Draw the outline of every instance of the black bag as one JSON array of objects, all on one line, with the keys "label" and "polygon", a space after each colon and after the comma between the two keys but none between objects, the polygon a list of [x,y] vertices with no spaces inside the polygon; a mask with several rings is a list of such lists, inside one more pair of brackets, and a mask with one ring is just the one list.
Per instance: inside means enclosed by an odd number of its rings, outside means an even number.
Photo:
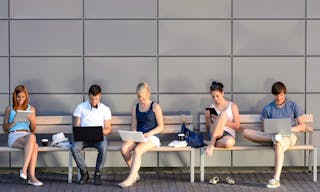
[{"label": "black bag", "polygon": [[195,132],[187,128],[185,124],[182,124],[181,131],[181,133],[185,134],[185,139],[187,142],[189,147],[190,146],[194,148],[197,148],[202,147],[207,145],[204,142],[202,135],[198,134]]}]

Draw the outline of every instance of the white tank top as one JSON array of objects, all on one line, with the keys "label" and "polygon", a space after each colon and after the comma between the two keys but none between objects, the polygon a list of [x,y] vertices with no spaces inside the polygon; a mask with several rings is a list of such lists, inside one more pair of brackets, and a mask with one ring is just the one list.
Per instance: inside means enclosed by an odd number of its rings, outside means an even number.
[{"label": "white tank top", "polygon": [[[232,122],[233,120],[232,106],[232,102],[229,102],[229,103],[226,110],[227,120]],[[224,129],[224,131],[228,132],[230,134],[235,138],[235,130],[232,128],[225,126]],[[219,116],[222,111],[221,111],[217,109],[216,109],[214,104],[212,104],[209,106],[215,108],[215,109],[217,112]]]}]

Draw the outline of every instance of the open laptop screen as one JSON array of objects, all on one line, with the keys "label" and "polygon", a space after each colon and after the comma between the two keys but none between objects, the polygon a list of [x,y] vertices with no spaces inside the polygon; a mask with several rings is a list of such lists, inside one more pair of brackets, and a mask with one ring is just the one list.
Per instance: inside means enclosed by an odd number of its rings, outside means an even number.
[{"label": "open laptop screen", "polygon": [[102,126],[88,126],[78,127],[74,126],[73,129],[74,142],[75,141],[81,141],[92,142],[96,142],[103,141],[103,133]]}]

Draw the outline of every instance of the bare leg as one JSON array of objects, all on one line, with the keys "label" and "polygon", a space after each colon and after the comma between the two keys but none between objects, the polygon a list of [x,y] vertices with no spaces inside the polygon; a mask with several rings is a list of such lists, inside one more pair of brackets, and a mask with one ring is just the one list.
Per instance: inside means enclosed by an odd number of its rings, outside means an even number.
[{"label": "bare leg", "polygon": [[243,136],[247,139],[254,142],[261,143],[271,142],[272,141],[272,137],[271,135],[267,135],[263,132],[257,130],[249,129],[244,129],[243,132]]},{"label": "bare leg", "polygon": [[119,186],[122,187],[128,187],[135,183],[135,180],[138,174],[141,164],[141,158],[142,154],[151,149],[155,147],[155,145],[149,142],[145,142],[147,143],[140,143],[135,147],[132,162],[132,164],[129,175],[123,182],[119,183]]},{"label": "bare leg", "polygon": [[34,134],[30,133],[24,137],[19,138],[13,145],[13,147],[17,148],[24,149],[24,163],[22,169],[23,174],[27,175],[28,166],[29,166],[31,159],[35,143],[36,143],[36,138]]},{"label": "bare leg", "polygon": [[213,149],[216,144],[216,139],[222,136],[223,134],[224,128],[227,121],[226,113],[224,110],[217,118],[214,122],[212,129],[212,134],[210,143],[206,149],[206,153],[211,156],[212,154]]},{"label": "bare leg", "polygon": [[284,152],[280,142],[276,142],[275,146],[274,144],[275,154],[275,162],[274,177],[275,179],[280,180],[280,175],[282,170],[284,159]]},{"label": "bare leg", "polygon": [[137,144],[133,142],[128,141],[124,143],[121,148],[121,153],[125,161],[129,168],[130,166],[131,168],[132,160],[132,153],[131,153],[136,146]]},{"label": "bare leg", "polygon": [[222,148],[229,148],[234,146],[235,144],[235,139],[231,136],[224,136],[224,137],[220,139],[216,142],[216,146]]},{"label": "bare leg", "polygon": [[35,169],[37,161],[38,153],[38,146],[39,145],[35,144],[33,150],[30,163],[29,165],[29,169],[28,169],[30,177],[30,181],[34,183],[39,182],[39,181],[35,176]]}]

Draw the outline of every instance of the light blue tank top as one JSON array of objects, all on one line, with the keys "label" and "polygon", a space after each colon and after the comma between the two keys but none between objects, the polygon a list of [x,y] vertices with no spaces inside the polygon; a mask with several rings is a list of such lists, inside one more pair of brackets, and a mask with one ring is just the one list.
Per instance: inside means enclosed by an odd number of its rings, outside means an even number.
[{"label": "light blue tank top", "polygon": [[[18,130],[26,130],[31,131],[30,128],[30,122],[28,121],[24,122],[16,122],[16,124],[12,127],[9,129],[9,133],[10,132]],[[11,105],[11,108],[9,118],[9,123],[12,123],[16,114],[16,112],[12,107]],[[26,110],[26,111],[30,111],[31,110],[31,106],[29,104]]]}]

